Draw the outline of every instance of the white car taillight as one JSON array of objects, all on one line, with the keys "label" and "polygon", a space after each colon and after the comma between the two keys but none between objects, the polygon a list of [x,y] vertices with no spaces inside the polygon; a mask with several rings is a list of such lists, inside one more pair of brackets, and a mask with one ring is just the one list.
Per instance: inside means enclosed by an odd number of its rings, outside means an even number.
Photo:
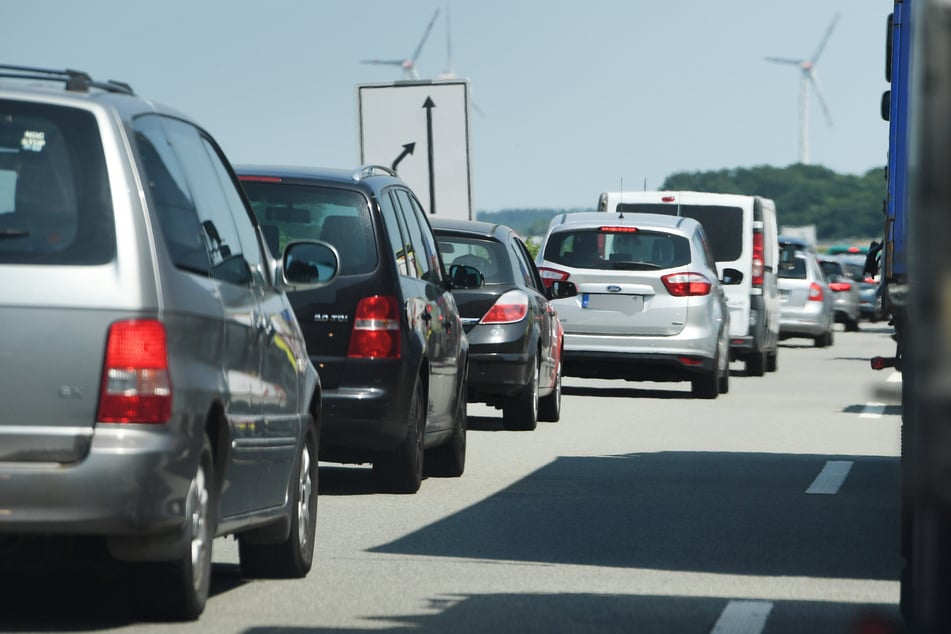
[{"label": "white car taillight", "polygon": [[112,324],[109,331],[97,418],[100,422],[115,423],[166,423],[171,415],[172,388],[168,368],[168,352],[165,326],[157,320],[142,319],[122,321]]}]

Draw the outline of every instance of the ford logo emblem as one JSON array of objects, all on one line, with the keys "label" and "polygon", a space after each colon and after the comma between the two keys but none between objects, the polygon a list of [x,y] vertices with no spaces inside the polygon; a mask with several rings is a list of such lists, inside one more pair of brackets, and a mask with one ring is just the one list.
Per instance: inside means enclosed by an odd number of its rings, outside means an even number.
[{"label": "ford logo emblem", "polygon": [[614,285],[610,285],[608,286],[607,287],[607,291],[612,293],[616,293],[621,291],[622,290],[620,286]]}]

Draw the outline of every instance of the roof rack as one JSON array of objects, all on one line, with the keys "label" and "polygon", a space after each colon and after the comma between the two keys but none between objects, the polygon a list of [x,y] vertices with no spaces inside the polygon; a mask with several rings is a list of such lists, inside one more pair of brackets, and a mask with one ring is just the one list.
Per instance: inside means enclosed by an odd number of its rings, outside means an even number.
[{"label": "roof rack", "polygon": [[105,91],[133,95],[133,90],[129,84],[113,80],[102,82],[93,80],[87,72],[69,69],[63,70],[54,70],[31,67],[8,65],[0,65],[0,77],[49,81],[63,81],[67,91],[85,92],[94,87]]},{"label": "roof rack", "polygon": [[355,181],[359,181],[367,177],[380,173],[394,177],[398,177],[396,171],[386,166],[367,164],[366,165],[362,165],[355,169],[351,177]]}]

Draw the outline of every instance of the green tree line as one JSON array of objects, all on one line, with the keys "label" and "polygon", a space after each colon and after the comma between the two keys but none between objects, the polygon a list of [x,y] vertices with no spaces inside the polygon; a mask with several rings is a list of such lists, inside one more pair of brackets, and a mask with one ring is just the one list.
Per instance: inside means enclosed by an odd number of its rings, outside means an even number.
[{"label": "green tree line", "polygon": [[[783,168],[763,166],[702,172],[680,172],[668,175],[660,189],[758,195],[773,199],[776,204],[779,225],[815,225],[818,240],[829,241],[879,237],[883,231],[883,202],[886,191],[884,168],[872,168],[862,175],[839,174],[823,166],[796,164]],[[560,213],[579,211],[574,209],[537,209],[509,209],[492,212],[478,212],[477,219],[509,225],[525,237],[544,235],[551,218]]]}]

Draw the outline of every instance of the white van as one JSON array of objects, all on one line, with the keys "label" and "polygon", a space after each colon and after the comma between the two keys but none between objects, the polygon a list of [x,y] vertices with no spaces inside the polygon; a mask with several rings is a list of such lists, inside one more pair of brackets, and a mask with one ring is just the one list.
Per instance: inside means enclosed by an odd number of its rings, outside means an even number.
[{"label": "white van", "polygon": [[693,218],[700,222],[708,238],[720,275],[728,267],[741,271],[741,283],[724,285],[730,312],[730,359],[744,361],[748,375],[761,377],[765,371],[776,371],[777,364],[780,312],[780,302],[777,289],[778,239],[775,204],[772,200],[758,196],[683,191],[602,192],[598,205],[598,211],[613,213],[641,212],[674,215]]}]

